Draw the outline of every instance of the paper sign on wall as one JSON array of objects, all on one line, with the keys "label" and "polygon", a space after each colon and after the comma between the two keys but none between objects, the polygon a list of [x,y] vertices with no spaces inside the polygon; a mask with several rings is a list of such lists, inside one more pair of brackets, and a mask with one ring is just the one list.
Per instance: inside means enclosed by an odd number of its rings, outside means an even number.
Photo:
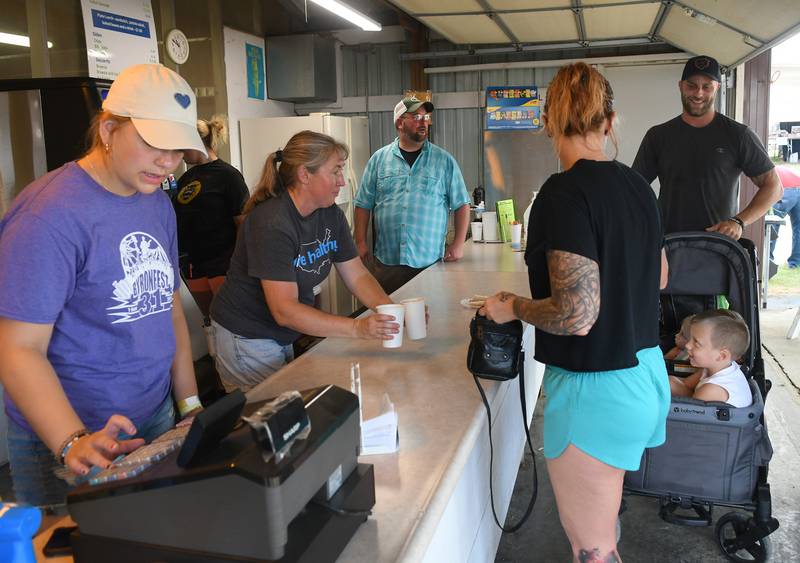
[{"label": "paper sign on wall", "polygon": [[246,63],[248,98],[263,100],[265,99],[264,51],[263,47],[245,43]]},{"label": "paper sign on wall", "polygon": [[112,80],[124,69],[129,66],[142,63],[159,63],[158,51],[151,0],[81,0],[82,11],[86,43],[89,72],[90,77]]}]

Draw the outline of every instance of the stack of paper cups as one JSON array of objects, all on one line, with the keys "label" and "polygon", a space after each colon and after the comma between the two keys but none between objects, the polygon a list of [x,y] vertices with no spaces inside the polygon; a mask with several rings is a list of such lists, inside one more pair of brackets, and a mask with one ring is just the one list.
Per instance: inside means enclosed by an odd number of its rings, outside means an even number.
[{"label": "stack of paper cups", "polygon": [[496,212],[485,212],[482,214],[483,230],[483,239],[487,241],[498,241],[498,229],[497,216]]},{"label": "stack of paper cups", "polygon": [[522,223],[514,223],[510,225],[511,229],[511,245],[513,249],[520,249],[521,247]]}]

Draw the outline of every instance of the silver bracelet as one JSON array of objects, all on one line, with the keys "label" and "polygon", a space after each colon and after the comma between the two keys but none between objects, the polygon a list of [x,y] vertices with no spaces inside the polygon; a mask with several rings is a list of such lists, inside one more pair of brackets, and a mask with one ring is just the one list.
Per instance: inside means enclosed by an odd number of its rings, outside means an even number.
[{"label": "silver bracelet", "polygon": [[729,220],[734,222],[738,224],[742,230],[743,231],[744,231],[745,225],[743,221],[737,216],[732,216]]}]

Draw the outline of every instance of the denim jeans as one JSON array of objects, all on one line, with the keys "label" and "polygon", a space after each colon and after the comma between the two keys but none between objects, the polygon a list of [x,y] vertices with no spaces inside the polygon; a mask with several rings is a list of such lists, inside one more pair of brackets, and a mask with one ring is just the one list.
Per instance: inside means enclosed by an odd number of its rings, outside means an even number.
[{"label": "denim jeans", "polygon": [[[792,247],[791,254],[788,259],[788,264],[790,268],[800,267],[800,187],[793,187],[789,188],[785,188],[783,198],[773,206],[775,213],[781,217],[789,216],[791,224],[792,242]],[[771,255],[775,243],[771,243]]]},{"label": "denim jeans", "polygon": [[[40,506],[63,504],[66,500],[67,493],[71,487],[67,482],[56,476],[54,470],[61,468],[48,447],[40,440],[36,434],[24,429],[9,418],[8,425],[8,443],[10,467],[13,487],[17,502]],[[149,442],[175,425],[175,413],[171,396],[169,394],[155,413],[142,423],[138,424],[136,438],[143,438]],[[129,439],[129,435],[121,433],[119,439]]]},{"label": "denim jeans", "polygon": [[222,383],[227,393],[237,388],[246,392],[292,360],[294,356],[292,344],[282,345],[271,339],[256,339],[243,337],[233,333],[211,319],[211,323],[216,351],[215,364]]}]

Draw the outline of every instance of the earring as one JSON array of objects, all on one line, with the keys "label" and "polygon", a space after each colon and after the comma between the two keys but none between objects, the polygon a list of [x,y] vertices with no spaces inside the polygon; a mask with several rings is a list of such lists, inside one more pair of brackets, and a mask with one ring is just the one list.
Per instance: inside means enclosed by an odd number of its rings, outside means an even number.
[{"label": "earring", "polygon": [[107,154],[110,153],[110,147],[108,143],[105,143],[104,146],[105,151]]}]

